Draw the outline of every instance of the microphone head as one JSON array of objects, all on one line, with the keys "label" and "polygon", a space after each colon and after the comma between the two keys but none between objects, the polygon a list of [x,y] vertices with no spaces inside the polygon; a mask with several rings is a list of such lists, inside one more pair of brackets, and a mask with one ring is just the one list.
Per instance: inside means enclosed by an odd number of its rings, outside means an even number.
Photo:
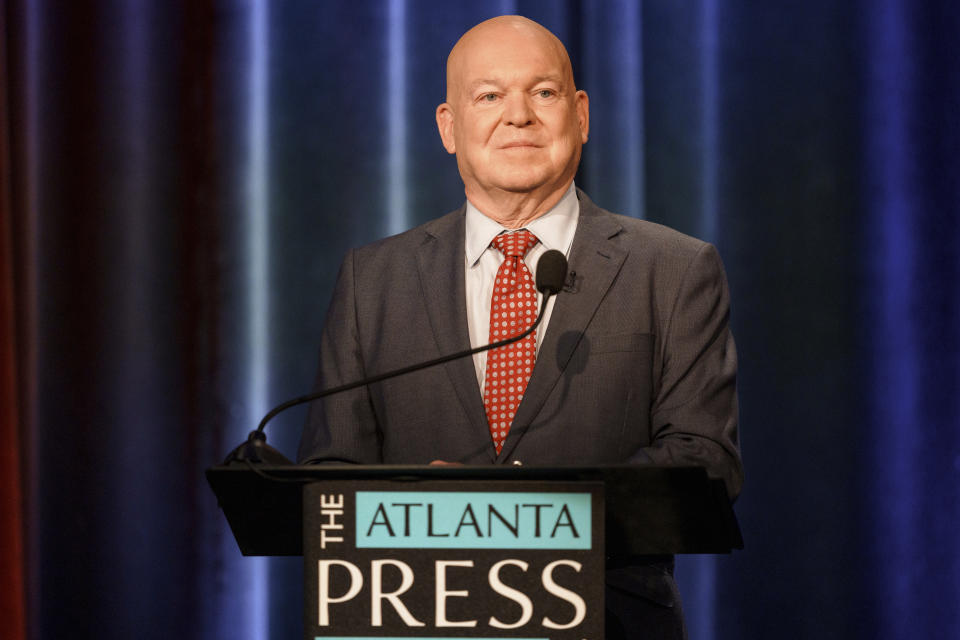
[{"label": "microphone head", "polygon": [[567,261],[563,253],[557,250],[548,250],[539,259],[536,274],[536,286],[539,292],[545,295],[555,295],[561,291],[565,283],[567,271]]}]

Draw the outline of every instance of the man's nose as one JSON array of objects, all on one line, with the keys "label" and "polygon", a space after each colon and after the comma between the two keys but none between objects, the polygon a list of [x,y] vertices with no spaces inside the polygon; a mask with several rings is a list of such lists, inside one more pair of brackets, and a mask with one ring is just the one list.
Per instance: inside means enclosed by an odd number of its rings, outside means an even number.
[{"label": "man's nose", "polygon": [[527,126],[533,124],[536,118],[535,112],[532,107],[529,97],[525,94],[510,94],[505,99],[505,105],[503,115],[503,120],[505,124],[521,127]]}]

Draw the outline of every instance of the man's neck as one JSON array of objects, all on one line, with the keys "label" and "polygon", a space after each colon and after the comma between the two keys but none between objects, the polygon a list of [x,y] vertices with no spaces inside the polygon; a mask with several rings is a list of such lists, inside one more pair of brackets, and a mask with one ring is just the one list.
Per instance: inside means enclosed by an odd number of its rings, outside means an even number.
[{"label": "man's neck", "polygon": [[534,191],[523,193],[510,192],[501,190],[489,191],[465,189],[467,199],[483,214],[508,229],[517,229],[522,228],[549,211],[560,201],[570,186],[568,182],[558,189],[553,189],[547,192]]}]

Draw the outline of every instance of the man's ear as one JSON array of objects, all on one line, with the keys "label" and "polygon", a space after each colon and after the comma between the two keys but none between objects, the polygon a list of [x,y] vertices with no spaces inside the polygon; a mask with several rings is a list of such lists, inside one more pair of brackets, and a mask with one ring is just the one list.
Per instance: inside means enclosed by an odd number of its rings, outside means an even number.
[{"label": "man's ear", "polygon": [[438,106],[436,112],[436,119],[438,128],[443,145],[447,152],[454,155],[456,151],[454,136],[454,114],[451,106],[445,102]]},{"label": "man's ear", "polygon": [[577,112],[578,122],[581,134],[581,144],[586,143],[588,139],[589,127],[589,99],[585,91],[580,90],[575,93],[575,107]]}]

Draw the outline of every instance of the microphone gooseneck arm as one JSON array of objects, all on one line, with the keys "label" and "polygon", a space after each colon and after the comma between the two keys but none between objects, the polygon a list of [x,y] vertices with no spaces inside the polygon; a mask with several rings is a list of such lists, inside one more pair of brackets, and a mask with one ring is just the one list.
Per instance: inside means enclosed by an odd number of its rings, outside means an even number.
[{"label": "microphone gooseneck arm", "polygon": [[280,453],[267,446],[264,430],[267,423],[280,413],[295,406],[409,373],[511,344],[523,339],[536,330],[542,319],[549,299],[563,289],[567,271],[567,261],[562,252],[550,249],[539,258],[536,276],[536,287],[543,295],[538,315],[532,325],[520,334],[503,340],[458,352],[376,375],[335,387],[312,392],[289,400],[274,407],[261,420],[256,429],[249,434],[247,441],[238,447],[230,454],[225,462],[228,464],[233,461],[263,461],[269,459],[277,463],[290,464]]},{"label": "microphone gooseneck arm", "polygon": [[428,368],[454,360],[474,355],[478,353],[508,345],[521,340],[531,334],[540,325],[548,300],[554,294],[550,292],[545,294],[537,317],[532,325],[520,334],[503,340],[439,357],[434,359],[401,368],[335,387],[309,393],[287,401],[271,409],[263,418],[256,429],[262,432],[269,421],[278,414],[292,407],[328,396],[347,391],[419,370]]}]

